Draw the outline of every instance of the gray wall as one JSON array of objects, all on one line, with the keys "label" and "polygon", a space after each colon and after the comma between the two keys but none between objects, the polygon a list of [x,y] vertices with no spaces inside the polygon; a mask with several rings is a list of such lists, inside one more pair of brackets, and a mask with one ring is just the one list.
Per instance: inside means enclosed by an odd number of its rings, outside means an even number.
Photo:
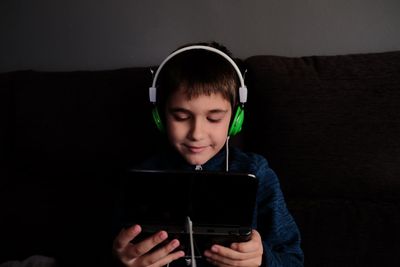
[{"label": "gray wall", "polygon": [[177,0],[12,0],[0,0],[0,72],[22,69],[59,70],[107,69],[158,64],[169,52],[178,46],[190,42],[215,40],[227,45],[235,55],[242,58],[257,54],[292,56],[327,55],[400,50],[400,0],[304,0],[300,1],[278,0],[205,0],[199,1]]}]

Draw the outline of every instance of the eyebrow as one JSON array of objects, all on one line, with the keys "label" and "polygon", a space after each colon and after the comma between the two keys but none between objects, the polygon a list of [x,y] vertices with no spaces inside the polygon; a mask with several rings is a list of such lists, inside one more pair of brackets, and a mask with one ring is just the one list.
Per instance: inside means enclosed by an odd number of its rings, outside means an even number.
[{"label": "eyebrow", "polygon": [[172,113],[184,112],[185,113],[190,113],[190,111],[186,109],[182,108],[169,108],[168,111]]},{"label": "eyebrow", "polygon": [[[190,110],[178,107],[176,108],[171,108],[170,107],[169,112],[174,113],[182,112],[185,113],[193,113]],[[213,110],[209,110],[208,113],[211,114],[223,113],[227,113],[229,111],[226,109],[211,109]]]},{"label": "eyebrow", "polygon": [[216,113],[226,113],[229,111],[225,109],[212,109],[214,110],[210,110],[209,113],[215,114]]}]

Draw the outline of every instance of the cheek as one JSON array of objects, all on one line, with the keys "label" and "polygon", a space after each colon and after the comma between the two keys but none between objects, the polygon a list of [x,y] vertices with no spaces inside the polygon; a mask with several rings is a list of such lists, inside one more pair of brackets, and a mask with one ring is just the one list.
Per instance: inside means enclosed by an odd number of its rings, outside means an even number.
[{"label": "cheek", "polygon": [[184,126],[180,123],[174,123],[174,121],[171,121],[171,120],[167,122],[167,133],[171,141],[176,141],[182,139],[186,135],[186,131],[187,131]]},{"label": "cheek", "polygon": [[210,135],[216,144],[224,144],[228,135],[229,125],[229,120],[228,122],[223,124],[217,125],[213,125],[210,131]]},{"label": "cheek", "polygon": [[226,119],[224,123],[221,127],[221,131],[225,132],[225,137],[227,136],[230,126],[230,116],[227,120]]},{"label": "cheek", "polygon": [[[218,131],[219,135],[215,137],[217,137],[219,141],[224,142],[225,142],[226,139],[228,135],[229,127],[229,123],[228,125],[224,125],[224,126],[220,128],[220,131]],[[217,132],[216,130],[215,132]]]}]

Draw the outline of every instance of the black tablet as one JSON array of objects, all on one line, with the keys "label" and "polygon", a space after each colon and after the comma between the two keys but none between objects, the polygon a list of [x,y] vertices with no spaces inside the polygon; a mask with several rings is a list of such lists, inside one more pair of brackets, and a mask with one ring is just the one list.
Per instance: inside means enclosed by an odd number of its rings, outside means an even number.
[{"label": "black tablet", "polygon": [[195,171],[191,172],[185,171],[165,171],[131,170],[122,177],[123,192],[121,201],[122,219],[124,228],[138,223],[142,228],[142,233],[131,242],[137,242],[158,231],[163,230],[168,231],[169,239],[178,238],[182,246],[177,249],[182,249],[189,255],[189,234],[188,219],[191,221],[195,254],[199,258],[213,243],[228,246],[233,242],[241,242],[249,239],[251,233],[258,181],[254,175],[242,173]]}]

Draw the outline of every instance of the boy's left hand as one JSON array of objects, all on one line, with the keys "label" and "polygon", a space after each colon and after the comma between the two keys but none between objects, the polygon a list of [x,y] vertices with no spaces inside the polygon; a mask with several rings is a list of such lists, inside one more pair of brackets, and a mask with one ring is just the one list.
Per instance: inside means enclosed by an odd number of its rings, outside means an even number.
[{"label": "boy's left hand", "polygon": [[207,260],[212,264],[221,267],[231,266],[240,267],[257,267],[261,265],[262,261],[263,249],[261,237],[259,233],[255,230],[252,230],[252,232],[250,240],[246,242],[236,243],[231,244],[230,248],[218,245],[213,245],[210,250],[206,250],[204,254]]}]

